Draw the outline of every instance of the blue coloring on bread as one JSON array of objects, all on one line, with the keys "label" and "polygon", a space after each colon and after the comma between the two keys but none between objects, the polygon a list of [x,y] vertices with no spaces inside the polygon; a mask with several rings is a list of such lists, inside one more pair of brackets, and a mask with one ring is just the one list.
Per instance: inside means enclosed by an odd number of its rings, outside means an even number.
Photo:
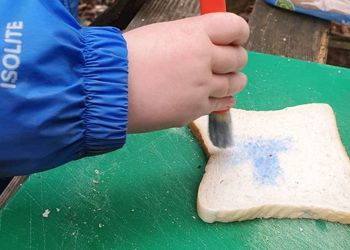
[{"label": "blue coloring on bread", "polygon": [[250,159],[254,167],[254,178],[261,184],[275,184],[277,177],[281,174],[281,170],[278,158],[278,153],[288,150],[287,149],[286,141],[280,140],[258,140],[254,142],[249,142],[244,145],[246,149]]},{"label": "blue coloring on bread", "polygon": [[278,154],[288,150],[290,143],[290,139],[277,139],[273,140],[255,139],[246,139],[242,140],[235,140],[236,144],[234,151],[235,157],[235,164],[247,160],[251,162],[253,166],[253,172],[254,180],[261,184],[275,184],[278,176],[281,175],[281,168],[279,163]]}]

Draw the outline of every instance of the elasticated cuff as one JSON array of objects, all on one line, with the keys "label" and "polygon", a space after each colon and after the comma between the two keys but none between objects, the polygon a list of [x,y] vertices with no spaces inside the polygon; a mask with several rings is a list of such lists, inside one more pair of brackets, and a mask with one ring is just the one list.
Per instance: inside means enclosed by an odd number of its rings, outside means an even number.
[{"label": "elasticated cuff", "polygon": [[82,68],[82,76],[85,94],[85,109],[83,113],[84,135],[84,146],[83,151],[80,156],[94,155],[111,151],[120,148],[124,145],[126,138],[128,114],[128,68],[126,43],[120,31],[111,27],[90,27],[81,29],[82,38],[85,45],[83,52],[85,64]]}]

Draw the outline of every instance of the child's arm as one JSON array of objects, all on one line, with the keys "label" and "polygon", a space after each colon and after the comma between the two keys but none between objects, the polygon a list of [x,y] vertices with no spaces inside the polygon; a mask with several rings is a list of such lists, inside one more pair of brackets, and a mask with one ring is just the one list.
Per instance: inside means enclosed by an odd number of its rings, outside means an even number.
[{"label": "child's arm", "polygon": [[245,83],[245,76],[234,73],[246,63],[246,55],[243,49],[228,44],[240,44],[246,40],[248,35],[247,24],[239,18],[231,14],[217,14],[149,26],[125,34],[128,46],[130,64],[128,73],[127,49],[125,41],[119,30],[109,27],[82,28],[66,10],[59,1],[18,0],[15,5],[11,0],[5,0],[0,7],[0,50],[2,51],[0,63],[0,176],[23,175],[56,167],[85,156],[104,153],[124,146],[127,129],[131,132],[145,131],[181,125],[203,114],[231,105],[231,97],[223,98],[241,89]]},{"label": "child's arm", "polygon": [[99,154],[120,148],[124,145],[126,134],[128,105],[127,92],[128,68],[126,43],[120,31],[111,27],[88,27],[82,28],[68,12],[59,0],[46,1],[34,0],[19,0],[15,2],[8,0],[2,0],[0,7],[0,153],[0,176],[23,175],[56,167],[70,161],[89,155]]}]

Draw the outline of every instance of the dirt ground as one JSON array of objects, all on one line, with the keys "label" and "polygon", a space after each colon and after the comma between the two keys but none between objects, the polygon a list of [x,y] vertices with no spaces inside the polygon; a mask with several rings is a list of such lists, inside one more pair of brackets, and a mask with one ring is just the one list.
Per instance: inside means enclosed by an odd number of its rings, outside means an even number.
[{"label": "dirt ground", "polygon": [[[343,48],[330,47],[328,51],[328,58],[327,63],[330,64],[350,68],[350,28],[342,25],[332,25],[331,32],[331,40],[336,40],[340,37],[346,46]],[[118,0],[80,0],[79,9],[79,19],[82,25],[86,26],[90,24],[95,18],[106,10],[110,6]],[[253,8],[255,0],[227,0],[229,4],[232,3],[235,9],[238,13],[240,15],[248,21],[249,20],[249,16]]]}]

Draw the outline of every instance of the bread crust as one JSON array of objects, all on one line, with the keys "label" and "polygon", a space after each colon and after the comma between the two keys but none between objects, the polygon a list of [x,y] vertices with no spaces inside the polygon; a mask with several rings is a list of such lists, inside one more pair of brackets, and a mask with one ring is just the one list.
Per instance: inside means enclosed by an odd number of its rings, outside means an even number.
[{"label": "bread crust", "polygon": [[205,143],[201,133],[199,129],[194,122],[192,122],[188,125],[191,132],[197,140],[199,143],[201,147],[207,158],[208,160],[210,156],[210,154],[207,145]]}]

